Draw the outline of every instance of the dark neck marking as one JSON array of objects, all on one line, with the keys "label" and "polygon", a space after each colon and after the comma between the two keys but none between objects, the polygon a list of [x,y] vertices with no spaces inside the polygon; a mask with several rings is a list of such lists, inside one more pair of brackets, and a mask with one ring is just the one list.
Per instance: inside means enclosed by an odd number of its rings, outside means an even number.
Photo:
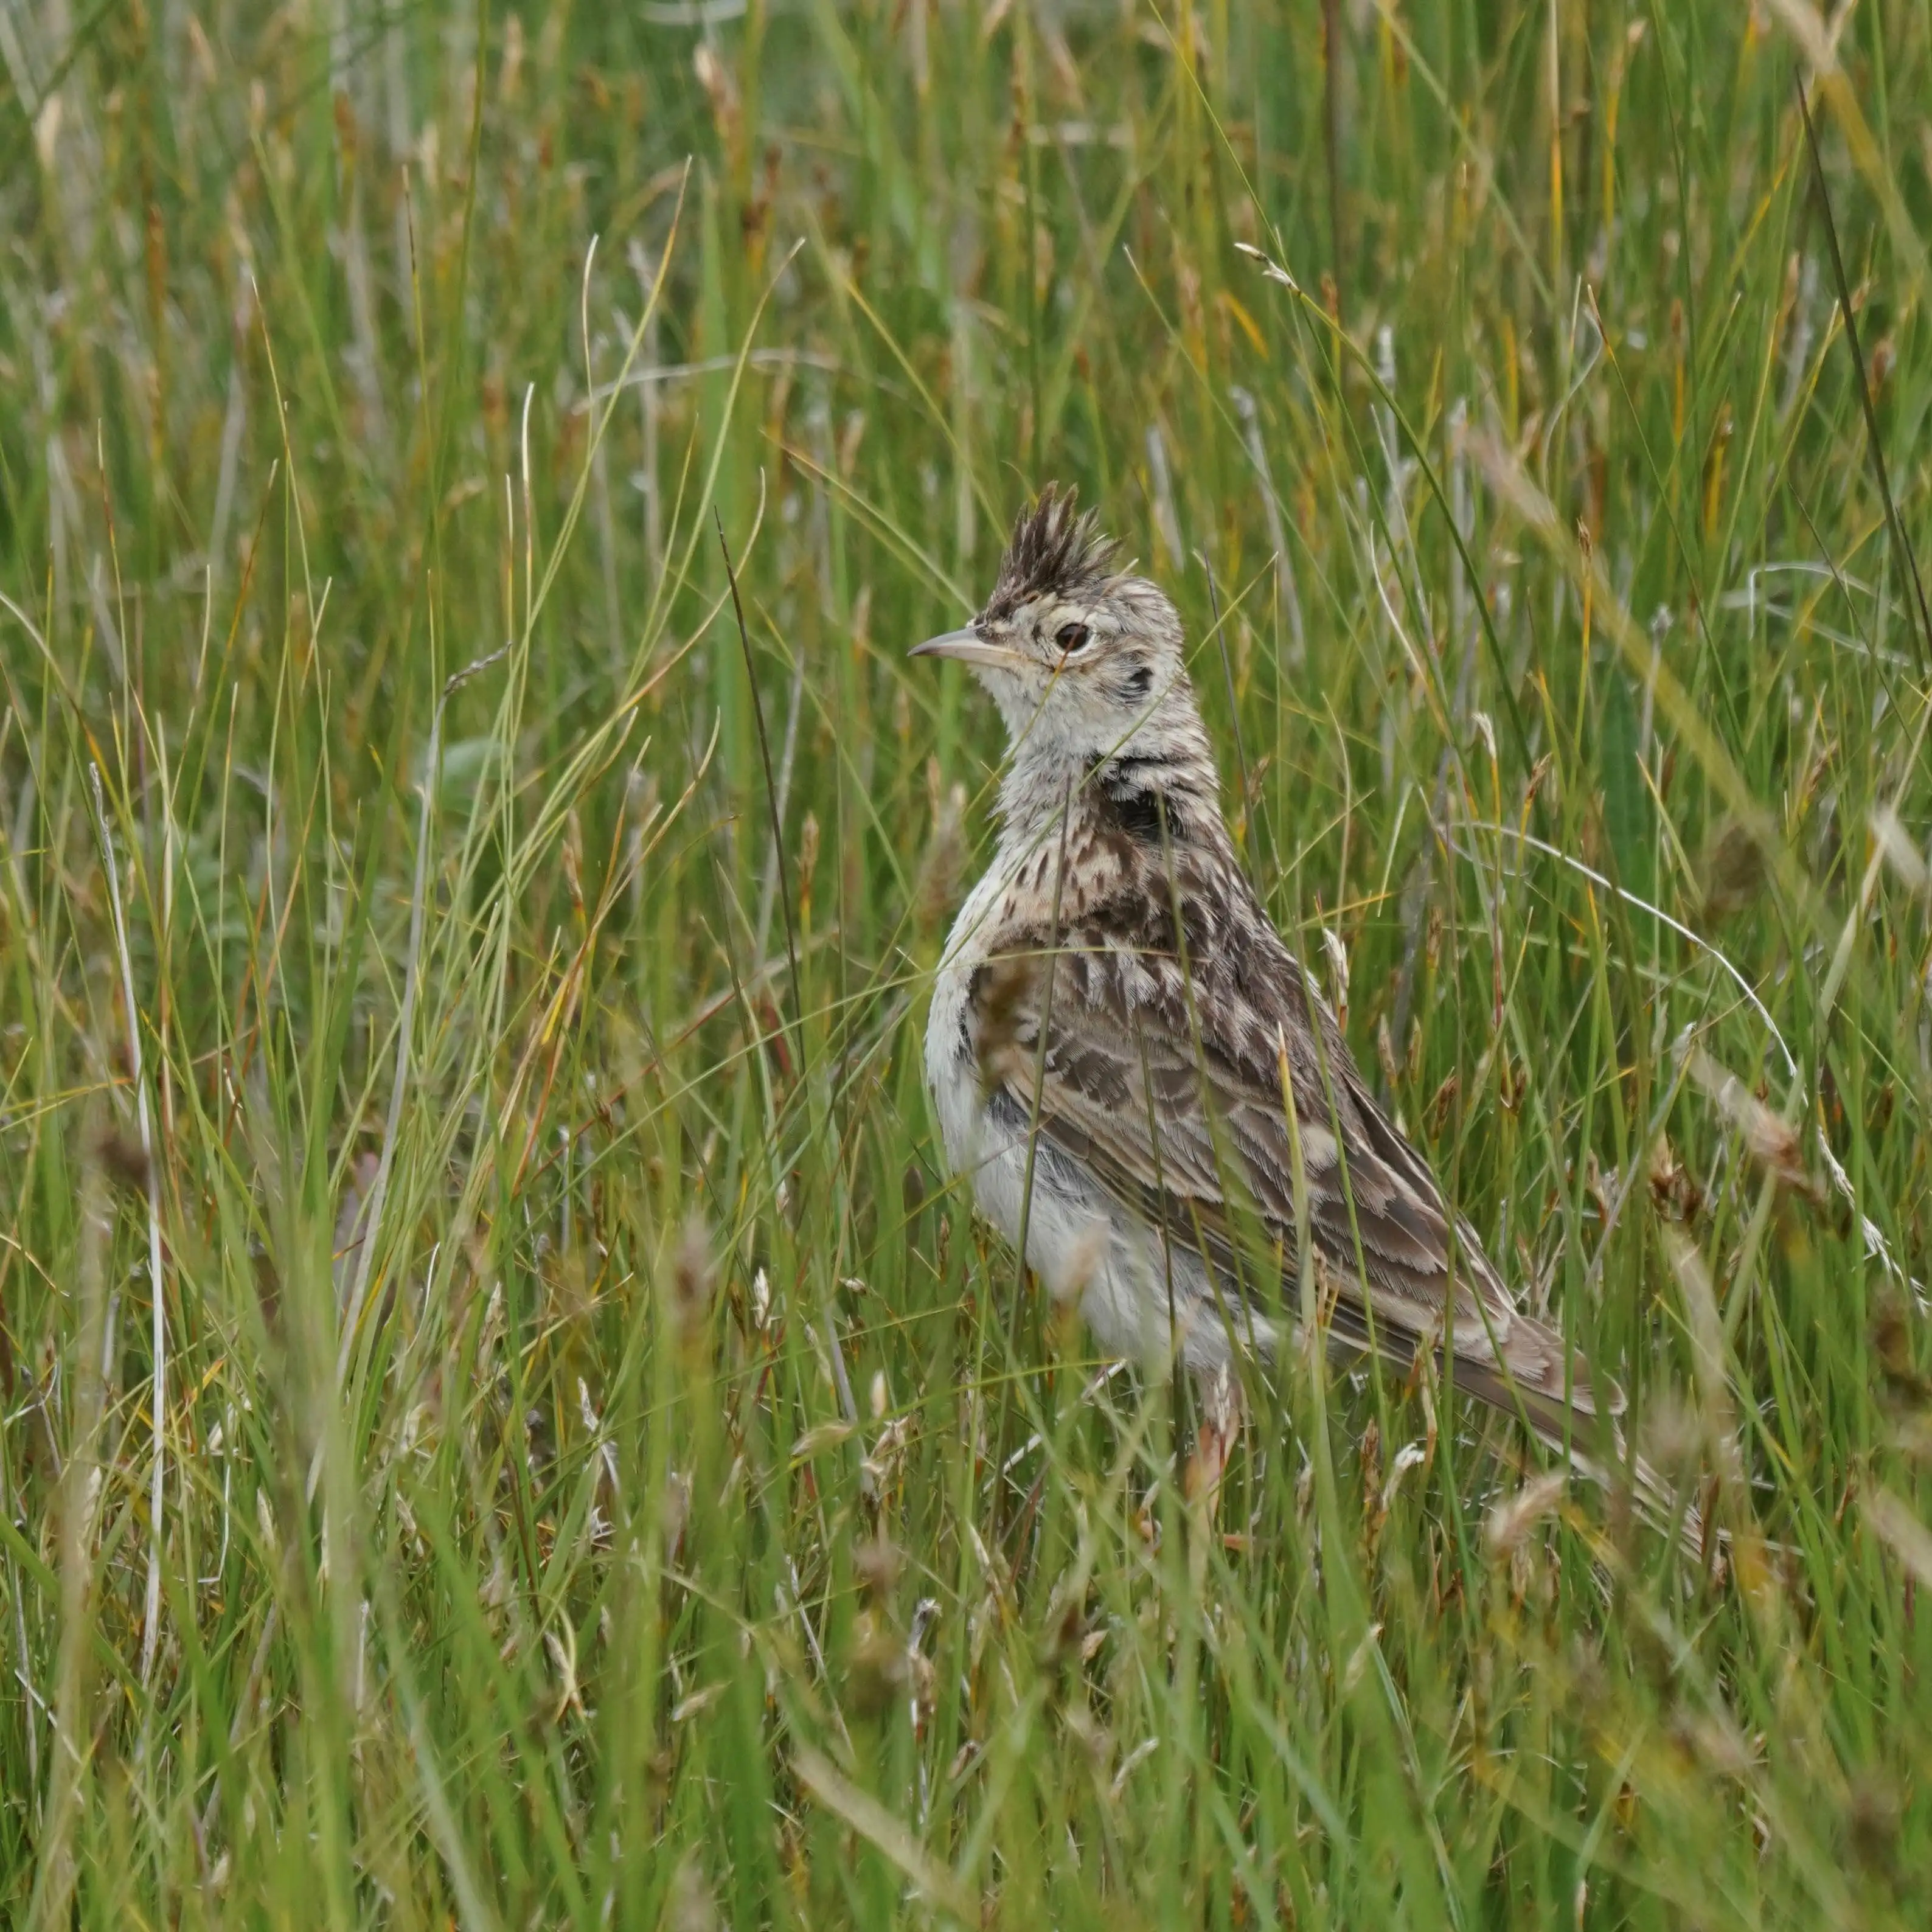
[{"label": "dark neck marking", "polygon": [[1156,848],[1185,842],[1184,821],[1176,803],[1180,788],[1172,783],[1177,775],[1167,760],[1129,754],[1111,758],[1096,758],[1090,764],[1088,790],[1095,813],[1102,823],[1137,843]]},{"label": "dark neck marking", "polygon": [[1102,790],[1096,800],[1103,820],[1138,843],[1156,847],[1175,838],[1174,814],[1165,809],[1165,795],[1156,790],[1145,789],[1114,794]]}]

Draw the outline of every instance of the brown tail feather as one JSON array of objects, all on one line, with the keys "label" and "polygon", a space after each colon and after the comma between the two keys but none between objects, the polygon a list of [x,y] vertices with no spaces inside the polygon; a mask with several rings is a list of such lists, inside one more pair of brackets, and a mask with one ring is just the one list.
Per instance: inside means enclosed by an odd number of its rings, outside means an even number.
[{"label": "brown tail feather", "polygon": [[1684,1552],[1702,1564],[1709,1556],[1706,1524],[1696,1503],[1680,1497],[1642,1454],[1630,1456],[1622,1430],[1616,1419],[1623,1407],[1621,1391],[1609,1384],[1607,1404],[1616,1461],[1608,1468],[1578,1444],[1576,1438],[1594,1419],[1595,1408],[1566,1405],[1560,1396],[1526,1386],[1502,1372],[1458,1360],[1454,1367],[1457,1384],[1501,1411],[1522,1417],[1544,1447],[1602,1489],[1614,1489],[1621,1475],[1628,1477],[1640,1512],[1659,1532],[1675,1531]]},{"label": "brown tail feather", "polygon": [[[1598,1388],[1586,1363],[1574,1355],[1569,1357],[1570,1388],[1538,1386],[1528,1372],[1516,1372],[1508,1363],[1490,1366],[1458,1355],[1452,1370],[1455,1385],[1503,1413],[1524,1420],[1545,1448],[1598,1486],[1610,1491],[1627,1475],[1640,1514],[1661,1533],[1675,1532],[1684,1552],[1702,1567],[1712,1553],[1710,1535],[1702,1514],[1693,1501],[1682,1499],[1645,1457],[1630,1455],[1619,1421],[1625,1402],[1621,1388],[1607,1379]],[[1348,1303],[1338,1298],[1331,1310],[1327,1340],[1332,1359],[1354,1361],[1372,1353],[1405,1370],[1414,1362],[1414,1353],[1380,1336],[1380,1348],[1372,1345],[1367,1323]],[[1565,1354],[1556,1334],[1518,1314],[1519,1344],[1532,1340],[1546,1383],[1560,1375]],[[1577,1437],[1590,1431],[1600,1414],[1610,1420],[1616,1460],[1608,1467],[1578,1444]],[[1438,1373],[1444,1372],[1440,1350],[1435,1352]],[[1724,1547],[1725,1532],[1717,1531],[1717,1548]]]}]

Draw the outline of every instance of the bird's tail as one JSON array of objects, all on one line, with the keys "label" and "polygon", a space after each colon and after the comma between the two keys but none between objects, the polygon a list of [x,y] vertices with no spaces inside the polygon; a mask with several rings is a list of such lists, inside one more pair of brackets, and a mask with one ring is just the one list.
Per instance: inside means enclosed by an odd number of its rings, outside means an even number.
[{"label": "bird's tail", "polygon": [[[1724,1549],[1724,1533],[1709,1523],[1692,1494],[1667,1480],[1642,1454],[1629,1451],[1622,1428],[1612,1421],[1615,1461],[1608,1466],[1564,1438],[1564,1431],[1532,1423],[1540,1440],[1586,1478],[1611,1494],[1627,1484],[1638,1514],[1661,1534],[1674,1534],[1683,1553],[1703,1569]],[[1574,1439],[1576,1420],[1573,1418],[1569,1433]]]},{"label": "bird's tail", "polygon": [[1667,1535],[1674,1532],[1682,1552],[1702,1568],[1708,1565],[1714,1554],[1721,1552],[1725,1540],[1724,1532],[1709,1523],[1693,1496],[1667,1481],[1641,1454],[1628,1455],[1619,1429],[1616,1432],[1617,1461],[1607,1470],[1598,1467],[1594,1458],[1571,1452],[1571,1462],[1580,1472],[1608,1491],[1628,1480],[1639,1514],[1658,1531]]},{"label": "bird's tail", "polygon": [[[1693,1496],[1669,1480],[1641,1454],[1631,1453],[1617,1415],[1622,1407],[1621,1394],[1612,1387],[1609,1393],[1615,1406],[1609,1417],[1614,1460],[1606,1462],[1580,1444],[1578,1439],[1595,1421],[1594,1403],[1586,1383],[1577,1384],[1584,1400],[1565,1402],[1560,1397],[1478,1370],[1474,1390],[1500,1408],[1520,1414],[1544,1447],[1568,1466],[1606,1492],[1613,1494],[1627,1484],[1638,1513],[1660,1534],[1675,1536],[1684,1554],[1704,1568],[1724,1547],[1723,1532],[1714,1530]],[[1459,1362],[1456,1372],[1466,1388],[1472,1382],[1469,1366]],[[1482,1385],[1493,1378],[1494,1388]]]}]

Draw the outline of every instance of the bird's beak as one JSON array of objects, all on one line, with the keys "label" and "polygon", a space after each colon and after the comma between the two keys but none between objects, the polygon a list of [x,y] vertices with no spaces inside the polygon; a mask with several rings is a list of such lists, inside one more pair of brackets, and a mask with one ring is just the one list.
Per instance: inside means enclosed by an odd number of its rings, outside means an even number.
[{"label": "bird's beak", "polygon": [[914,647],[909,656],[945,658],[980,667],[1011,669],[1022,662],[1019,654],[982,638],[974,629],[966,628],[938,635]]}]

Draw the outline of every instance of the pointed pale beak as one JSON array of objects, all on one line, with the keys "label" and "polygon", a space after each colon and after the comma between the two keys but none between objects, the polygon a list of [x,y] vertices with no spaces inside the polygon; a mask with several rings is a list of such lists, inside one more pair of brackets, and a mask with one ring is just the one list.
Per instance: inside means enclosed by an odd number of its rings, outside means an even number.
[{"label": "pointed pale beak", "polygon": [[1022,663],[1019,654],[986,639],[970,627],[938,635],[916,646],[908,654],[911,657],[944,658],[982,667],[1010,669]]}]

